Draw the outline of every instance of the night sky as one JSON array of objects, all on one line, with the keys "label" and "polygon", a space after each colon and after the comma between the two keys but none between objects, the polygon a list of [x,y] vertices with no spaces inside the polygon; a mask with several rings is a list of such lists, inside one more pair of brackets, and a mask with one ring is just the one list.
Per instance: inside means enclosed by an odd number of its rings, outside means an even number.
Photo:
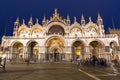
[{"label": "night sky", "polygon": [[80,22],[81,16],[83,14],[85,18],[86,22],[88,22],[88,17],[90,16],[92,17],[92,21],[94,22],[98,21],[97,20],[98,11],[100,13],[102,18],[103,18],[104,26],[107,32],[108,27],[114,28],[112,26],[114,25],[115,28],[120,28],[120,0],[0,0],[0,38],[4,35],[11,36],[13,31],[14,25],[13,27],[15,21],[17,17],[19,17],[22,24],[22,19],[25,19],[25,23],[28,24],[28,21],[31,16],[33,17],[34,22],[34,24],[37,17],[39,20],[40,25],[42,21],[44,15],[49,19],[52,15],[54,13],[54,9],[57,8],[58,10],[58,11],[63,18],[66,18],[68,14],[69,14],[71,21],[72,24],[75,16],[77,17],[77,21]]}]

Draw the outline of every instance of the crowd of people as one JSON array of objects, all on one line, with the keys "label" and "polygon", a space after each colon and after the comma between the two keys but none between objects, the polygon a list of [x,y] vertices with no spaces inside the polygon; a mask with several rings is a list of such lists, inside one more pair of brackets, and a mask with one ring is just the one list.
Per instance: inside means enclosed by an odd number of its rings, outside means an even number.
[{"label": "crowd of people", "polygon": [[115,59],[111,61],[104,58],[97,58],[96,56],[92,56],[92,57],[84,59],[80,59],[80,57],[76,57],[78,58],[73,62],[72,60],[70,61],[74,63],[76,60],[77,62],[77,67],[81,65],[88,66],[105,66],[103,67],[110,66],[112,61],[112,64],[113,62],[116,67],[116,65],[120,65],[119,62],[119,60]]}]

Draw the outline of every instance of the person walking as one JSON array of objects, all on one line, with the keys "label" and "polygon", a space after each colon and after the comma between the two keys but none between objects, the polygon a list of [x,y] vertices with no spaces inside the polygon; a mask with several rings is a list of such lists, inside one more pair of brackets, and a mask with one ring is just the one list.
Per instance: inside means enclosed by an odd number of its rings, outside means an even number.
[{"label": "person walking", "polygon": [[77,57],[77,70],[80,66],[81,62],[80,61],[80,57]]},{"label": "person walking", "polygon": [[6,71],[5,67],[6,69],[6,58],[2,58],[4,59],[0,58],[0,66],[4,72],[5,71]]},{"label": "person walking", "polygon": [[2,68],[2,58],[0,56],[0,68]]},{"label": "person walking", "polygon": [[2,61],[3,71],[6,71],[6,58],[3,58]]}]

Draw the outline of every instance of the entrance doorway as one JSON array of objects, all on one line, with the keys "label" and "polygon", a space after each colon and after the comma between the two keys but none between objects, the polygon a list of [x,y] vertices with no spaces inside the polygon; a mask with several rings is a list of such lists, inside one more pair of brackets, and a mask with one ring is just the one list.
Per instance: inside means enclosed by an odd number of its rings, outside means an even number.
[{"label": "entrance doorway", "polygon": [[54,57],[54,61],[61,61],[61,55],[58,50],[59,49],[54,49],[53,53]]}]

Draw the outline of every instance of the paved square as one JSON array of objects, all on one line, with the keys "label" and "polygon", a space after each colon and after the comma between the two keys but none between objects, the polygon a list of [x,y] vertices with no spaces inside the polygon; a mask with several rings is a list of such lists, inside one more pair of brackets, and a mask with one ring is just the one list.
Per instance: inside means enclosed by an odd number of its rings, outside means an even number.
[{"label": "paved square", "polygon": [[[0,80],[119,80],[120,78],[118,73],[117,75],[112,72],[114,71],[109,68],[111,67],[101,67],[85,66],[80,66],[79,70],[78,68],[77,70],[76,64],[66,63],[52,63],[54,64],[48,63],[41,63],[37,64],[29,64],[31,65],[23,64],[7,64],[6,72],[2,72],[4,71],[0,70]],[[120,71],[120,68],[118,67],[117,66],[117,70]]]}]

